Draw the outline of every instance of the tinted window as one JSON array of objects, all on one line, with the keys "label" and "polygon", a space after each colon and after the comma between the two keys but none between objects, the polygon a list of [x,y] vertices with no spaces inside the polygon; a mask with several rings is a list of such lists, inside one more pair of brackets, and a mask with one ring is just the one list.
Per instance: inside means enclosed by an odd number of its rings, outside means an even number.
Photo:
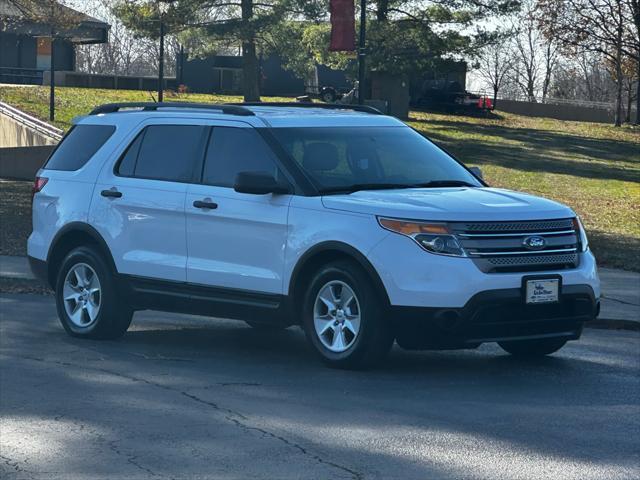
[{"label": "tinted window", "polygon": [[201,126],[169,125],[154,125],[146,128],[131,145],[123,157],[118,170],[121,175],[125,175],[153,179],[184,182],[193,180],[194,166],[200,163],[207,127]]},{"label": "tinted window", "polygon": [[124,176],[133,176],[138,155],[144,134],[142,131],[135,139],[133,143],[129,146],[118,166],[118,174]]},{"label": "tinted window", "polygon": [[274,158],[274,154],[258,133],[250,128],[214,127],[207,151],[203,174],[203,182],[210,185],[229,187],[233,187],[238,173],[243,172],[268,172],[277,178],[279,173]]},{"label": "tinted window", "polygon": [[111,136],[115,130],[115,126],[105,125],[77,125],[72,128],[52,154],[45,167],[46,169],[57,170],[72,171],[77,170],[86,164],[88,161]]},{"label": "tinted window", "polygon": [[360,184],[385,184],[403,186],[450,180],[466,182],[472,185],[481,185],[475,177],[436,145],[408,127],[355,127],[347,128],[313,127],[311,128],[276,128],[271,131],[282,145],[310,176],[320,189],[347,187]]}]

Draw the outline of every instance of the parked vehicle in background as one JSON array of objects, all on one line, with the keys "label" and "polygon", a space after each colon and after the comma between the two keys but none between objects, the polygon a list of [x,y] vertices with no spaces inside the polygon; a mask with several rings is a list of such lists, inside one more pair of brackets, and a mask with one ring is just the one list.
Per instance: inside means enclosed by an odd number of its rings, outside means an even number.
[{"label": "parked vehicle in background", "polygon": [[85,338],[116,338],[126,333],[135,310],[154,309],[239,319],[258,329],[278,329],[300,324],[318,355],[331,367],[362,368],[382,360],[395,341],[404,349],[474,348],[485,342],[498,342],[503,349],[515,355],[545,355],[580,337],[583,324],[598,314],[600,289],[595,261],[580,221],[569,207],[535,196],[489,187],[477,169],[469,169],[424,137],[396,119],[366,107],[317,104],[196,105],[198,104],[108,104],[77,120],[35,179],[33,202],[33,231],[27,243],[32,269],[54,289],[61,323],[70,335]]},{"label": "parked vehicle in background", "polygon": [[358,82],[355,80],[353,87],[349,90],[343,90],[330,86],[315,87],[307,86],[306,89],[306,96],[310,98],[315,98],[320,100],[325,103],[332,104],[336,103],[341,104],[356,104],[358,96]]},{"label": "parked vehicle in background", "polygon": [[443,111],[446,112],[471,114],[476,113],[486,113],[493,110],[494,107],[492,99],[484,94],[473,93],[466,90],[457,82],[448,82],[445,86],[439,87],[426,87],[423,91],[421,97],[417,100],[413,102],[413,106],[420,108]]}]

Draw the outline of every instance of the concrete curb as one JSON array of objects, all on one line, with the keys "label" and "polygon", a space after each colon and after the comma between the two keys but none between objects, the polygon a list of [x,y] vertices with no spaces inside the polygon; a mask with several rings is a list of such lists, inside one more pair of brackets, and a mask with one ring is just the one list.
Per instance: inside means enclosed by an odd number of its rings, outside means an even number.
[{"label": "concrete curb", "polygon": [[607,319],[597,318],[598,319],[585,323],[585,327],[589,328],[600,329],[619,330],[640,331],[640,321]]}]

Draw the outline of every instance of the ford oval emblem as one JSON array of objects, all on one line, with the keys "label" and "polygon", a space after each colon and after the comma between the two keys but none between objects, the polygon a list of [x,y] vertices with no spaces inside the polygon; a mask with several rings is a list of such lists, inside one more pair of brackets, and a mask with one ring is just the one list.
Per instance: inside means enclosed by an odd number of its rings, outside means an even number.
[{"label": "ford oval emblem", "polygon": [[538,250],[542,249],[546,246],[546,242],[544,238],[539,236],[528,236],[523,241],[523,245],[526,249],[531,250]]}]

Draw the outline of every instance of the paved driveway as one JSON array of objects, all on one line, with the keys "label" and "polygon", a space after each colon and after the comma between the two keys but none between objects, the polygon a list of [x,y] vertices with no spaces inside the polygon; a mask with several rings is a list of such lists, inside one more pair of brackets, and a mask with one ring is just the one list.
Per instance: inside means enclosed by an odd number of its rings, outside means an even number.
[{"label": "paved driveway", "polygon": [[640,478],[640,336],[637,332],[592,330],[553,357],[531,362],[515,361],[490,344],[474,351],[410,353],[395,349],[385,367],[368,373],[327,370],[314,359],[298,329],[266,335],[234,322],[148,312],[136,314],[132,329],[121,342],[79,341],[66,336],[58,325],[51,297],[28,295],[1,295],[0,300],[0,478],[86,479],[191,478],[339,479],[546,478],[605,479]]}]

